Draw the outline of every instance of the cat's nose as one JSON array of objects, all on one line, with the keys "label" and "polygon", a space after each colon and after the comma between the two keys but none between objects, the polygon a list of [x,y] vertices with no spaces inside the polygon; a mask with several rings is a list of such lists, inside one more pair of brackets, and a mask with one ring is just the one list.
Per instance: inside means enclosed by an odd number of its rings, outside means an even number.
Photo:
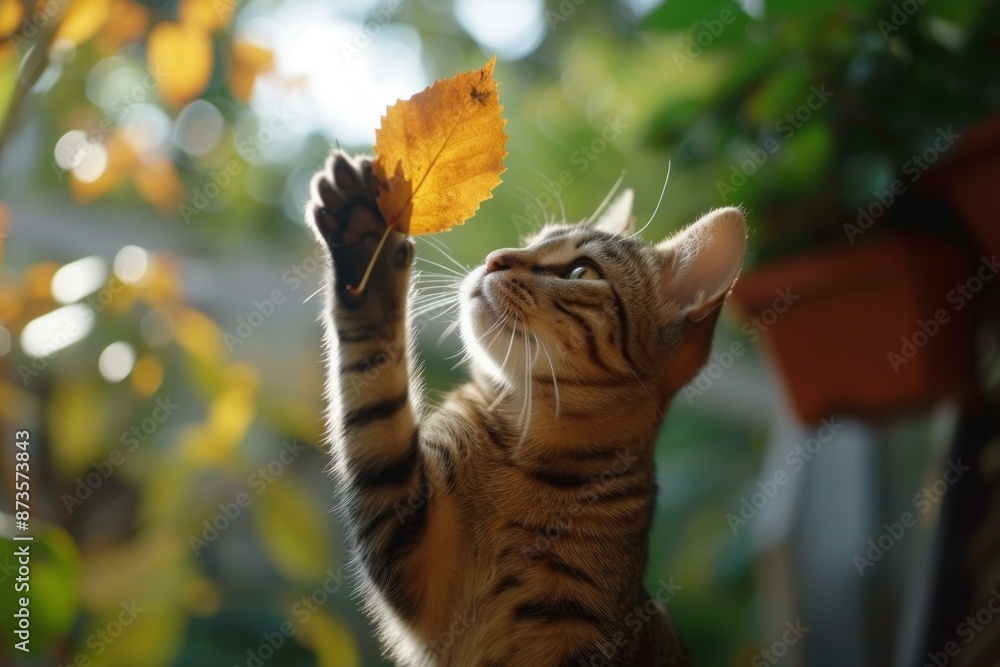
[{"label": "cat's nose", "polygon": [[509,252],[502,251],[494,251],[489,254],[486,259],[486,274],[509,269],[515,265],[516,261]]}]

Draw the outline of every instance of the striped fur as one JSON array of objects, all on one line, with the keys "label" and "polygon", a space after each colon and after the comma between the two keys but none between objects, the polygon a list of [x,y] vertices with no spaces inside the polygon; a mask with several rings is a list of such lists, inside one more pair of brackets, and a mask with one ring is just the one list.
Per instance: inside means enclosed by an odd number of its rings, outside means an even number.
[{"label": "striped fur", "polygon": [[389,656],[402,665],[498,666],[687,665],[687,658],[663,608],[642,589],[655,492],[653,445],[671,396],[705,363],[718,310],[740,269],[745,232],[742,214],[733,208],[714,212],[679,236],[652,247],[631,236],[630,193],[597,224],[549,227],[524,248],[493,252],[461,284],[461,333],[471,359],[472,380],[454,390],[437,410],[424,409],[407,320],[413,247],[404,235],[391,231],[363,295],[353,293],[385,227],[372,198],[378,188],[367,160],[336,151],[314,181],[307,217],[333,259],[324,331],[329,360],[329,428],[334,466],[365,602]]}]

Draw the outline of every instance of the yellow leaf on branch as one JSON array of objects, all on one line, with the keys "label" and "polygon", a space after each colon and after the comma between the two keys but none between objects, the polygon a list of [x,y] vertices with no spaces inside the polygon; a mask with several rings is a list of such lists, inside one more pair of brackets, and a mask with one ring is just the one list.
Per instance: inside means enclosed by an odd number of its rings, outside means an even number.
[{"label": "yellow leaf on branch", "polygon": [[506,136],[494,73],[495,55],[483,68],[437,82],[408,100],[400,101],[388,108],[375,138],[373,170],[384,186],[376,201],[388,224],[401,232],[417,235],[445,231],[473,216],[481,202],[491,197],[491,190],[501,182],[499,176],[504,170]]}]

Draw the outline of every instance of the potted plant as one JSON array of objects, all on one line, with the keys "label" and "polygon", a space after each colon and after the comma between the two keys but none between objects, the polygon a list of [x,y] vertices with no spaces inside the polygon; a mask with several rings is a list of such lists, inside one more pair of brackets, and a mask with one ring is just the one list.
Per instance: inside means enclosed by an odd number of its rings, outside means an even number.
[{"label": "potted plant", "polygon": [[[1000,49],[990,34],[1000,17],[996,4],[967,2],[960,7],[881,2],[865,6],[823,3],[805,12],[786,2],[757,18],[713,2],[703,8],[704,16],[677,16],[669,2],[647,19],[647,24],[674,31],[681,24],[690,25],[685,68],[701,58],[723,60],[729,73],[720,86],[666,103],[651,127],[649,138],[653,145],[679,145],[686,168],[700,168],[714,180],[720,204],[742,203],[748,209],[751,226],[750,269],[735,288],[734,299],[771,350],[798,416],[810,422],[835,413],[875,418],[952,396],[964,401],[977,397],[973,352],[975,298],[998,269],[983,260],[950,209],[951,205],[987,229],[979,235],[995,248],[999,232],[988,201],[1000,164],[964,147],[967,128],[998,110],[990,92],[1000,81],[996,68],[986,66]],[[957,167],[944,194],[927,186],[951,154],[969,156]],[[991,168],[976,180],[962,180],[972,159]],[[989,135],[996,156],[1000,129]],[[775,303],[782,293],[795,298],[791,304]]]}]

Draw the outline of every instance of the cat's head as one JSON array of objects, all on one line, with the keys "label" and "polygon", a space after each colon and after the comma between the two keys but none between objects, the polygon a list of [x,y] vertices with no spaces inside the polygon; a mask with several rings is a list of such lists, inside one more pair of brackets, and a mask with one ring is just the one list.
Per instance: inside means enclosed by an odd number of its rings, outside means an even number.
[{"label": "cat's head", "polygon": [[461,334],[477,369],[504,385],[523,386],[528,374],[539,381],[596,383],[636,378],[656,390],[663,404],[696,374],[707,358],[718,313],[741,270],[747,234],[743,212],[733,207],[714,210],[671,237],[653,246],[633,235],[632,191],[625,191],[594,224],[549,225],[522,247],[494,251],[462,283]]}]

